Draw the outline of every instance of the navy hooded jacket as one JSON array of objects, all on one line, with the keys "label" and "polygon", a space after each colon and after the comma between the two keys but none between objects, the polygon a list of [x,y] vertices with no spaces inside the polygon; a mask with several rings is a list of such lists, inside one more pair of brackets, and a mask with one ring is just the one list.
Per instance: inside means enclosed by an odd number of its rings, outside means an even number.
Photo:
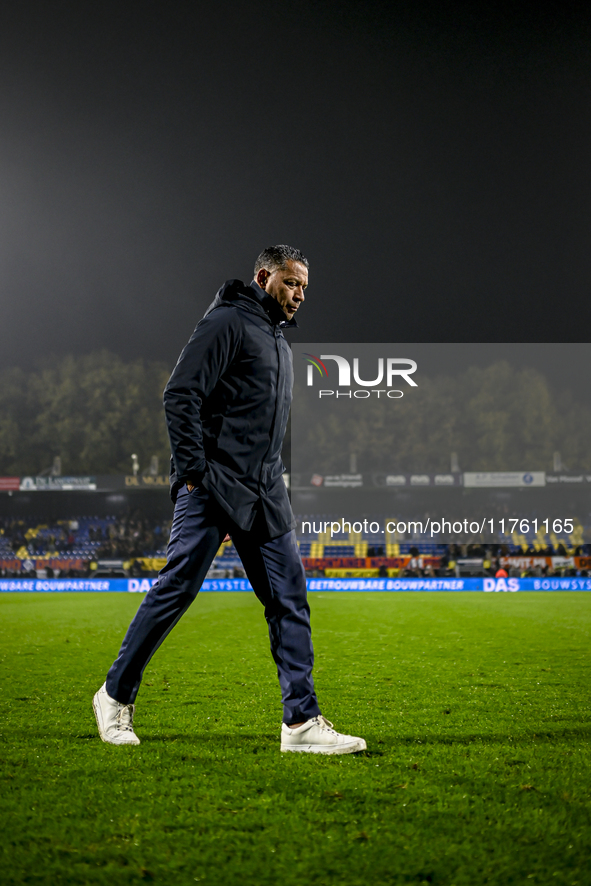
[{"label": "navy hooded jacket", "polygon": [[270,537],[277,537],[296,526],[282,475],[281,450],[292,397],[293,371],[291,351],[283,336],[282,328],[297,326],[294,320],[287,320],[279,304],[253,281],[249,286],[238,280],[230,280],[224,284],[183,350],[164,392],[164,404],[171,449],[171,495],[174,501],[180,487],[187,482],[205,487],[239,527],[248,531],[252,526],[257,508],[262,508]]}]

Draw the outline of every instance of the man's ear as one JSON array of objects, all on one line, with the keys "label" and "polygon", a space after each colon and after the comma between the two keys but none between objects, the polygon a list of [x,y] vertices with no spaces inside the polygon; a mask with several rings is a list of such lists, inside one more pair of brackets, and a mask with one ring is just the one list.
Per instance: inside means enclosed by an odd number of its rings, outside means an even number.
[{"label": "man's ear", "polygon": [[257,274],[256,281],[261,288],[265,289],[267,281],[270,275],[266,269],[260,269]]}]

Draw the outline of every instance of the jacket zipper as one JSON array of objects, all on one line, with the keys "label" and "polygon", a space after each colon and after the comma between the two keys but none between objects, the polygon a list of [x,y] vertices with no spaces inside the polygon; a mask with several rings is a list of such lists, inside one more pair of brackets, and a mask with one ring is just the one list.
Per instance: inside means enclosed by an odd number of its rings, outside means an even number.
[{"label": "jacket zipper", "polygon": [[274,333],[277,358],[277,369],[276,386],[274,410],[271,424],[269,445],[263,458],[259,478],[259,494],[261,493],[261,489],[263,474],[266,463],[267,457],[272,447],[276,424],[279,393],[279,383],[281,375],[281,359],[279,343],[281,335],[278,329],[274,326]]}]

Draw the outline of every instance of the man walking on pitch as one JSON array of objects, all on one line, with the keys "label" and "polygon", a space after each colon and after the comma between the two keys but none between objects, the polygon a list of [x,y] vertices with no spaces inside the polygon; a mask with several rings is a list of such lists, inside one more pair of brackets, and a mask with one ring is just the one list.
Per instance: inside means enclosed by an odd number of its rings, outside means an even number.
[{"label": "man walking on pitch", "polygon": [[145,667],[163,640],[195,599],[222,540],[229,532],[257,597],[264,606],[273,658],[277,666],[283,704],[281,750],[330,754],[357,752],[367,748],[363,739],[337,733],[320,712],[312,680],[313,654],[304,570],[295,537],[295,522],[282,476],[281,450],[291,401],[293,374],[291,352],[282,330],[296,326],[294,315],[304,301],[308,278],[308,262],[300,251],[285,245],[266,248],[255,262],[255,279],[248,285],[233,279],[224,284],[182,352],[164,392],[164,405],[171,446],[171,493],[175,506],[166,564],[140,606],[128,630],[119,654],[92,703],[102,740],[114,744],[140,744],[133,730],[134,703]]}]

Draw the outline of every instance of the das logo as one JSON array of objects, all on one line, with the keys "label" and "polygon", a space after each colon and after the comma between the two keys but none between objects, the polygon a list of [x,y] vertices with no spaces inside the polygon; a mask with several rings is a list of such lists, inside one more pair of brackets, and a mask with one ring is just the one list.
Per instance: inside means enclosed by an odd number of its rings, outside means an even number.
[{"label": "das logo", "polygon": [[484,578],[484,592],[517,592],[519,589],[519,581],[515,578],[511,578],[507,579],[503,578],[496,579],[492,578]]}]

